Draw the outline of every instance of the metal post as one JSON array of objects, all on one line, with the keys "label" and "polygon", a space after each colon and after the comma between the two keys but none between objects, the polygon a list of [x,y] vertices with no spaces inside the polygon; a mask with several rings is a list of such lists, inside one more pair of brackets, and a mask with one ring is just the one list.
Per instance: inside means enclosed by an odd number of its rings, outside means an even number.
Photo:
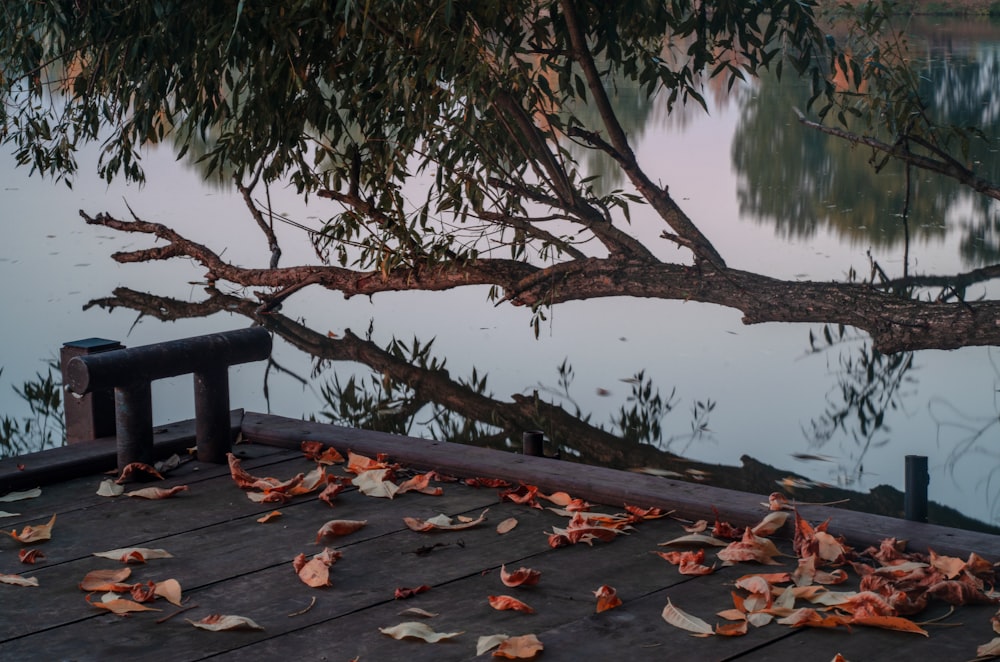
[{"label": "metal post", "polygon": [[522,453],[525,455],[544,457],[544,432],[539,430],[523,431],[522,438]]},{"label": "metal post", "polygon": [[193,373],[195,402],[197,458],[202,462],[225,463],[227,454],[231,449],[228,366],[209,366],[203,370]]},{"label": "metal post", "polygon": [[128,464],[136,462],[153,464],[153,441],[151,387],[150,382],[145,381],[114,388],[117,432],[117,452],[118,470],[120,471]]},{"label": "metal post", "polygon": [[907,455],[905,459],[905,481],[904,516],[906,520],[922,522],[927,522],[928,516],[928,486],[929,482],[928,461],[927,456]]},{"label": "metal post", "polygon": [[122,344],[116,341],[99,338],[89,338],[64,343],[60,351],[60,365],[64,387],[64,418],[66,425],[66,443],[71,443],[115,435],[115,413],[113,389],[102,389],[80,396],[74,394],[68,389],[67,366],[71,359],[123,348]]}]

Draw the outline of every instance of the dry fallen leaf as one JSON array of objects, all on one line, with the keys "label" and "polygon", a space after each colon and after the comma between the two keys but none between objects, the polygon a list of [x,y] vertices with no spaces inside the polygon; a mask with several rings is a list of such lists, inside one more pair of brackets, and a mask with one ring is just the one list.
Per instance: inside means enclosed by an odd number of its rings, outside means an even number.
[{"label": "dry fallen leaf", "polygon": [[346,535],[362,528],[367,524],[367,520],[343,520],[339,519],[326,522],[318,531],[315,543],[318,544],[325,539]]},{"label": "dry fallen leaf", "polygon": [[415,587],[396,587],[394,594],[394,599],[407,599],[421,593],[431,590],[431,586],[425,584]]},{"label": "dry fallen leaf", "polygon": [[518,520],[514,517],[510,517],[502,521],[497,525],[496,530],[498,534],[505,534],[509,532],[515,528],[518,524]]},{"label": "dry fallen leaf", "polygon": [[21,563],[30,564],[34,564],[38,560],[44,558],[44,555],[39,548],[33,548],[31,549],[20,549],[18,553],[18,558]]},{"label": "dry fallen leaf", "polygon": [[32,488],[34,489],[24,491],[10,492],[0,497],[0,502],[13,502],[33,498],[38,498],[41,494],[41,488]]},{"label": "dry fallen leaf", "polygon": [[173,579],[168,579],[156,583],[154,592],[156,596],[160,597],[177,606],[181,606],[182,596],[181,586],[177,580]]},{"label": "dry fallen leaf", "polygon": [[90,595],[86,596],[87,602],[93,606],[120,615],[136,612],[147,611],[163,611],[159,609],[150,607],[134,601],[117,597],[118,596],[113,593],[103,595],[100,601],[92,601]]},{"label": "dry fallen leaf", "polygon": [[501,657],[509,659],[529,659],[534,657],[545,648],[541,642],[534,633],[515,637],[510,637],[501,643],[497,650],[493,653],[493,657]]},{"label": "dry fallen leaf", "polygon": [[693,616],[674,606],[668,598],[667,604],[662,611],[662,617],[666,622],[670,624],[699,636],[709,636],[714,634],[713,627],[700,618]]},{"label": "dry fallen leaf", "polygon": [[505,565],[501,565],[500,578],[503,584],[508,587],[529,586],[535,585],[539,582],[541,574],[539,571],[523,567],[511,573],[507,573]]},{"label": "dry fallen leaf", "polygon": [[121,548],[100,552],[93,553],[94,556],[116,560],[126,564],[131,563],[145,563],[146,560],[168,558],[173,558],[172,554],[162,549],[133,547],[129,548]]},{"label": "dry fallen leaf", "polygon": [[392,499],[400,488],[390,480],[388,476],[391,469],[384,468],[361,471],[352,481],[361,493],[371,497]]},{"label": "dry fallen leaf", "polygon": [[476,655],[479,656],[494,648],[495,648],[511,637],[505,634],[493,634],[495,635],[480,636],[477,642],[477,650]]},{"label": "dry fallen leaf", "polygon": [[405,481],[399,485],[398,494],[414,491],[433,496],[441,496],[444,490],[440,487],[431,487],[429,482],[436,475],[432,472],[423,474],[419,474]]},{"label": "dry fallen leaf", "polygon": [[463,632],[454,632],[446,633],[436,632],[424,623],[413,621],[409,621],[387,628],[379,628],[380,632],[395,639],[399,640],[407,638],[416,638],[431,643],[453,638],[463,634]]},{"label": "dry fallen leaf", "polygon": [[116,483],[112,480],[107,478],[102,480],[96,493],[98,496],[113,497],[117,497],[124,493],[124,486]]},{"label": "dry fallen leaf", "polygon": [[33,543],[51,539],[51,531],[56,519],[56,514],[55,513],[47,524],[35,526],[28,525],[24,526],[20,534],[13,530],[8,535],[22,543]]},{"label": "dry fallen leaf", "polygon": [[281,516],[282,512],[278,510],[275,510],[255,520],[259,523],[266,523],[271,521]]},{"label": "dry fallen leaf", "polygon": [[1000,655],[1000,637],[996,637],[989,642],[978,647],[976,653],[977,657],[983,658],[987,658]]},{"label": "dry fallen leaf", "polygon": [[150,487],[132,491],[125,493],[126,496],[155,500],[165,499],[173,496],[181,492],[190,489],[185,485],[179,485],[171,488]]},{"label": "dry fallen leaf", "polygon": [[28,578],[13,574],[4,574],[0,573],[0,583],[23,586],[32,586],[36,587],[39,585],[36,578]]},{"label": "dry fallen leaf", "polygon": [[128,590],[130,585],[122,583],[132,574],[131,568],[127,567],[111,570],[107,569],[95,570],[87,573],[82,581],[79,585],[79,588],[85,591],[92,592],[98,591],[102,592],[120,590]]},{"label": "dry fallen leaf", "polygon": [[535,613],[534,609],[525,603],[511,596],[505,595],[494,596],[490,595],[488,599],[490,606],[497,610],[514,610],[529,614]]},{"label": "dry fallen leaf", "polygon": [[488,509],[485,509],[478,518],[466,518],[458,517],[459,522],[455,522],[454,519],[443,514],[425,520],[418,518],[408,517],[404,517],[404,523],[412,530],[420,532],[425,532],[437,529],[446,530],[459,530],[471,528],[485,521]]},{"label": "dry fallen leaf", "polygon": [[439,615],[438,613],[432,612],[416,607],[412,607],[401,611],[398,615],[403,615],[416,616],[424,618],[433,618]]},{"label": "dry fallen leaf", "polygon": [[115,482],[121,484],[129,480],[134,473],[141,472],[158,479],[163,480],[164,476],[157,471],[154,467],[144,463],[136,462],[125,465]]},{"label": "dry fallen leaf", "polygon": [[214,614],[205,617],[197,621],[188,620],[189,623],[198,628],[211,631],[240,630],[264,630],[264,628],[249,618],[243,616]]},{"label": "dry fallen leaf", "polygon": [[613,587],[606,585],[602,585],[593,593],[597,598],[596,614],[612,609],[621,605],[622,603],[621,599],[617,596],[616,591]]}]

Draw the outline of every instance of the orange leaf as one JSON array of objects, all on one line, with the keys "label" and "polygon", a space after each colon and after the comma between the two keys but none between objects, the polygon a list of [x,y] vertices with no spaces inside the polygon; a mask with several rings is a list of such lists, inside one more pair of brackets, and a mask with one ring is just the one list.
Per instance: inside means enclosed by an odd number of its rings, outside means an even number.
[{"label": "orange leaf", "polygon": [[417,475],[401,483],[397,493],[404,493],[410,491],[415,491],[434,496],[439,496],[443,494],[442,487],[431,487],[429,483],[434,474],[432,472]]},{"label": "orange leaf", "polygon": [[617,596],[616,591],[613,587],[606,585],[601,585],[594,593],[597,599],[596,613],[600,613],[614,608],[622,604],[621,599]]},{"label": "orange leaf", "polygon": [[537,493],[537,497],[545,499],[570,511],[585,511],[590,509],[592,505],[581,499],[571,497],[568,493],[559,491],[550,495],[546,495],[540,492]]},{"label": "orange leaf", "polygon": [[168,489],[156,487],[149,487],[124,493],[126,496],[142,498],[153,500],[165,499],[173,496],[182,491],[187,491],[189,488],[185,485],[179,485]]},{"label": "orange leaf", "polygon": [[322,465],[326,465],[339,464],[345,461],[342,455],[333,447],[326,447],[322,442],[316,441],[302,441],[300,447],[306,458],[317,462]]},{"label": "orange leaf", "polygon": [[156,598],[155,588],[156,586],[155,582],[151,581],[145,584],[139,582],[131,587],[130,593],[134,601],[141,603],[148,602]]},{"label": "orange leaf", "polygon": [[89,594],[86,598],[88,603],[97,608],[104,609],[116,614],[121,615],[127,614],[132,612],[147,611],[162,611],[159,609],[148,607],[135,601],[119,598],[115,598],[106,600],[92,601]]},{"label": "orange leaf", "polygon": [[853,617],[849,623],[854,624],[898,631],[909,632],[920,634],[926,637],[929,636],[927,632],[908,619],[896,616],[861,616],[863,617]]},{"label": "orange leaf", "polygon": [[541,572],[524,567],[522,567],[511,573],[506,572],[505,565],[501,565],[500,577],[503,584],[508,587],[529,586],[537,584],[540,579]]},{"label": "orange leaf", "polygon": [[482,477],[475,477],[473,478],[468,478],[463,481],[466,485],[473,487],[504,488],[510,487],[510,482],[502,479]]},{"label": "orange leaf", "polygon": [[160,480],[164,479],[163,475],[153,467],[144,463],[136,462],[128,464],[122,469],[121,473],[115,482],[121,484],[130,479],[134,473],[141,472]]},{"label": "orange leaf", "polygon": [[625,510],[636,520],[647,520],[665,517],[672,513],[674,511],[664,511],[658,507],[642,508],[625,504]]},{"label": "orange leaf", "polygon": [[366,526],[368,520],[332,520],[327,522],[319,529],[316,539],[317,544],[327,538],[335,537],[345,535],[356,531]]},{"label": "orange leaf", "polygon": [[37,547],[32,549],[19,549],[18,558],[21,563],[30,564],[34,564],[38,559],[44,558],[44,554]]},{"label": "orange leaf", "polygon": [[529,659],[534,657],[545,648],[541,641],[533,633],[520,636],[511,637],[503,641],[493,654],[493,657],[500,657],[510,659]]},{"label": "orange leaf", "polygon": [[747,634],[748,630],[748,621],[744,619],[745,620],[739,620],[729,623],[721,624],[717,624],[715,628],[715,634],[723,636],[742,636]]},{"label": "orange leaf", "polygon": [[125,590],[129,590],[129,585],[121,583],[131,575],[132,569],[127,567],[117,569],[109,570],[108,569],[96,570],[87,573],[79,586],[80,589],[90,592],[98,591],[102,592],[111,591],[117,591],[121,592],[121,586]]},{"label": "orange leaf", "polygon": [[931,566],[939,570],[948,579],[953,579],[959,575],[966,567],[966,563],[960,559],[953,557],[937,555],[933,550],[929,550],[930,560]]},{"label": "orange leaf", "polygon": [[278,510],[275,510],[255,520],[260,523],[266,523],[271,521],[281,516],[282,512]]},{"label": "orange leaf", "polygon": [[507,595],[493,596],[488,596],[489,605],[497,610],[515,610],[530,614],[534,613],[534,609],[525,603],[512,597]]},{"label": "orange leaf", "polygon": [[306,562],[297,572],[299,577],[302,582],[311,587],[316,588],[327,586],[331,584],[329,577],[329,566],[321,560],[314,558]]},{"label": "orange leaf", "polygon": [[754,535],[748,527],[740,541],[734,542],[718,552],[718,558],[727,563],[731,563],[743,561],[754,561],[764,564],[774,565],[781,564],[772,557],[783,555],[770,540]]},{"label": "orange leaf", "polygon": [[51,531],[56,519],[56,514],[54,514],[47,524],[35,526],[28,525],[24,526],[20,534],[13,530],[7,535],[22,543],[33,543],[51,539]]},{"label": "orange leaf", "polygon": [[381,469],[392,469],[394,467],[386,462],[381,456],[378,460],[374,460],[366,456],[349,451],[348,458],[347,471],[357,474],[367,471]]}]

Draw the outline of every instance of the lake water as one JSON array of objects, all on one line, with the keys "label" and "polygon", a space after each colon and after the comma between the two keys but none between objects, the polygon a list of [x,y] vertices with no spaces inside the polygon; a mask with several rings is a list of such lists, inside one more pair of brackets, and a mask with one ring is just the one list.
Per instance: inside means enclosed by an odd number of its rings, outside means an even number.
[{"label": "lake water", "polygon": [[[277,336],[271,368],[259,363],[231,369],[232,406],[326,421],[335,404],[328,395],[354,377],[377,400],[389,362],[371,367],[360,360],[358,346],[343,342],[347,328],[383,347],[392,340],[433,342],[432,355],[446,360],[451,384],[418,392],[415,404],[391,396],[376,404],[383,416],[411,434],[454,437],[473,414],[472,403],[450,415],[430,401],[448,402],[463,382],[487,375],[484,393],[504,403],[536,392],[608,429],[620,407],[631,408],[632,377],[641,371],[665,399],[673,390],[674,409],[664,417],[661,447],[700,460],[736,465],[743,454],[821,481],[865,491],[882,483],[902,488],[905,454],[927,455],[931,463],[930,498],[987,522],[1000,523],[1000,445],[1000,356],[995,348],[930,351],[890,358],[873,355],[865,338],[852,334],[824,349],[823,327],[801,325],[742,325],[738,311],[695,303],[618,298],[560,304],[534,337],[528,310],[490,305],[485,287],[441,293],[386,294],[350,300],[315,288],[291,297],[279,314],[311,330],[310,342],[325,346],[333,360],[318,359]],[[66,340],[105,337],[132,346],[247,326],[251,321],[228,299],[209,316],[162,321],[127,307],[86,306],[122,287],[190,303],[206,300],[201,267],[187,261],[119,266],[108,255],[153,244],[146,237],[121,235],[83,224],[78,209],[128,218],[128,207],[145,220],[163,222],[242,265],[267,266],[267,246],[236,194],[204,183],[196,171],[160,150],[145,157],[148,184],[140,190],[81,175],[72,188],[26,176],[6,154],[0,160],[3,175],[0,259],[0,338],[0,414],[20,420],[31,412],[13,388],[41,372]],[[790,111],[801,92],[788,84],[767,80],[711,105],[710,115],[694,110],[666,117],[660,104],[636,105],[631,124],[640,162],[673,193],[733,267],[790,279],[842,279],[851,269],[865,277],[870,271],[869,253],[891,277],[903,274],[902,179],[899,169],[873,175],[866,154],[802,129]],[[935,178],[919,175],[910,215],[909,273],[955,273],[998,258],[999,208]],[[993,23],[954,23],[918,26],[930,70],[948,76],[935,95],[938,104],[996,130],[1000,81],[1000,29]],[[190,377],[154,383],[154,420],[159,423],[193,416]],[[304,205],[291,190],[271,190],[273,209],[315,229],[332,213],[324,200]],[[283,223],[278,228],[286,266],[316,260],[305,232]],[[677,255],[675,249],[659,238],[661,221],[634,209],[633,232],[667,259]],[[985,147],[973,155],[986,176],[1000,181],[1000,159]],[[695,403],[714,405],[702,435],[691,435]],[[484,444],[503,445],[489,424],[476,428]],[[222,286],[224,294],[253,295]]]}]

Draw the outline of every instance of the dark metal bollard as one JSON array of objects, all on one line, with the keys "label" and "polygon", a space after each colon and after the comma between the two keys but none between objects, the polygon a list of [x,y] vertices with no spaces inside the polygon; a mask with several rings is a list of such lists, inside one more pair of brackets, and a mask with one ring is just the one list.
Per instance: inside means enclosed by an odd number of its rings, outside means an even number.
[{"label": "dark metal bollard", "polygon": [[928,486],[929,482],[928,461],[927,456],[907,455],[905,459],[905,483],[904,506],[904,516],[906,520],[922,522],[928,522]]},{"label": "dark metal bollard", "polygon": [[[70,443],[115,435],[115,418],[114,395],[112,389],[94,390],[86,395],[76,396],[66,392],[64,399],[64,417],[66,425],[66,441]],[[99,338],[88,338],[65,343],[60,351],[60,368],[63,375],[63,383],[67,384],[66,375],[69,361],[76,357],[89,355],[123,348],[122,344],[116,341]]]},{"label": "dark metal bollard", "polygon": [[64,369],[64,381],[73,392],[83,394],[110,388],[114,388],[119,470],[131,462],[150,462],[153,444],[150,384],[153,380],[193,373],[194,377],[197,452],[199,461],[223,463],[231,447],[229,416],[228,366],[265,359],[271,354],[271,335],[261,326],[234,331],[219,333],[72,358]]},{"label": "dark metal bollard", "polygon": [[536,430],[522,432],[522,454],[533,456],[544,457],[544,432]]}]

